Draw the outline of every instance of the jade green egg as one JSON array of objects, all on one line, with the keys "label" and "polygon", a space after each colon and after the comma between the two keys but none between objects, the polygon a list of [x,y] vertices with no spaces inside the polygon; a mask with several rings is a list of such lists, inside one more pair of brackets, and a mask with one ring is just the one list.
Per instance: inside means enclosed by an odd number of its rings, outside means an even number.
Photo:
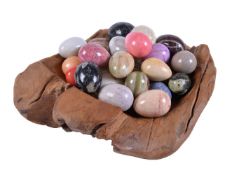
[{"label": "jade green egg", "polygon": [[143,92],[147,91],[149,88],[149,80],[147,76],[147,75],[142,72],[138,71],[133,71],[135,72],[130,73],[127,77],[125,81],[125,86],[126,86],[131,90],[135,97],[136,96],[137,96]]}]

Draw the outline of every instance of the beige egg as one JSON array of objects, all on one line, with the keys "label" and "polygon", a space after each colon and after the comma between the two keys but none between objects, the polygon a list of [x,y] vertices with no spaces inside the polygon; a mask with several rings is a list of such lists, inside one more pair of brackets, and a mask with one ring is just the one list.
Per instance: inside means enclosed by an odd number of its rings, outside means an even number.
[{"label": "beige egg", "polygon": [[148,58],[142,63],[141,68],[142,72],[143,72],[148,76],[150,80],[155,81],[163,81],[168,79],[172,76],[172,72],[169,66],[164,62],[159,59],[155,58]]}]

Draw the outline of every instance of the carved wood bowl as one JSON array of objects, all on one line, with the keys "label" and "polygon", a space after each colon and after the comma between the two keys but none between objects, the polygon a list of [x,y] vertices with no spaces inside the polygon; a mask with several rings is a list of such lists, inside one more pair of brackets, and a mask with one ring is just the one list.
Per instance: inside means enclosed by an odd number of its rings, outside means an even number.
[{"label": "carved wood bowl", "polygon": [[[14,103],[19,112],[26,118],[34,123],[46,125],[52,127],[61,127],[67,131],[78,131],[85,134],[89,134],[97,138],[111,140],[115,152],[148,159],[157,159],[165,157],[171,154],[177,150],[189,136],[199,117],[206,105],[213,91],[216,77],[216,70],[214,63],[207,45],[200,45],[197,47],[187,48],[197,57],[198,65],[192,76],[193,85],[190,91],[178,101],[174,103],[169,113],[162,117],[158,118],[147,118],[134,116],[134,113],[125,113],[119,108],[103,102],[93,97],[66,83],[64,75],[61,69],[61,66],[64,59],[58,54],[41,60],[30,65],[21,73],[16,78],[14,88]],[[88,39],[97,38],[107,38],[107,29],[100,30]]]}]

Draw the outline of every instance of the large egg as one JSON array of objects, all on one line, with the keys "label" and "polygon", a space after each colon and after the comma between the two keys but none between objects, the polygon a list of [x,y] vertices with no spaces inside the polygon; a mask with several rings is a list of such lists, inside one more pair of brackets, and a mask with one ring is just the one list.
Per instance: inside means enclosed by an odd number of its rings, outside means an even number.
[{"label": "large egg", "polygon": [[115,106],[119,107],[124,111],[126,111],[132,106],[134,98],[132,93],[130,89],[127,87],[123,85],[119,84],[109,84],[101,89],[99,93],[98,97],[100,100]]},{"label": "large egg", "polygon": [[135,99],[134,106],[134,110],[139,114],[142,116],[147,117],[160,117],[164,115],[170,110],[171,104],[171,100],[167,93],[161,90],[150,90],[141,94]]}]

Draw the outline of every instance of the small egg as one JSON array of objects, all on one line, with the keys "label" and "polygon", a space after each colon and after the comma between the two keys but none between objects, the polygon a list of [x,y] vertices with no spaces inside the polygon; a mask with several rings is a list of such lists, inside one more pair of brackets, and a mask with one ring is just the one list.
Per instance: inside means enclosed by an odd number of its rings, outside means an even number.
[{"label": "small egg", "polygon": [[168,48],[164,45],[160,43],[155,43],[157,44],[153,44],[151,52],[146,56],[146,58],[150,58],[152,57],[157,58],[165,62],[168,62],[170,58],[170,52]]},{"label": "small egg", "polygon": [[191,85],[191,81],[188,75],[184,73],[177,73],[173,75],[170,79],[168,83],[168,86],[173,93],[177,95],[182,95],[184,94],[190,89]]},{"label": "small egg", "polygon": [[74,67],[70,69],[65,73],[66,80],[69,84],[74,85],[76,85],[75,77],[76,67]]},{"label": "small egg", "polygon": [[116,36],[114,37],[110,40],[109,45],[110,51],[112,55],[116,52],[121,51],[126,51],[125,44],[125,37],[120,36]]},{"label": "small egg", "polygon": [[157,89],[161,90],[165,92],[169,95],[170,98],[172,98],[172,94],[170,90],[167,86],[168,85],[166,85],[162,82],[152,82],[150,85],[150,89]]},{"label": "small egg", "polygon": [[121,36],[125,37],[127,34],[131,32],[131,31],[134,27],[133,25],[127,22],[118,22],[114,24],[109,28],[108,33],[108,35],[110,39],[116,36]]},{"label": "small egg", "polygon": [[79,57],[75,56],[70,56],[72,57],[68,57],[67,60],[66,58],[62,64],[62,69],[64,74],[66,74],[67,71],[74,67],[78,66],[80,64],[80,60]]},{"label": "small egg", "polygon": [[79,50],[81,46],[82,46],[87,43],[86,42],[86,41],[79,37],[73,37],[69,38],[61,43],[59,47],[59,53],[62,57],[66,58],[72,56],[77,56]]}]

